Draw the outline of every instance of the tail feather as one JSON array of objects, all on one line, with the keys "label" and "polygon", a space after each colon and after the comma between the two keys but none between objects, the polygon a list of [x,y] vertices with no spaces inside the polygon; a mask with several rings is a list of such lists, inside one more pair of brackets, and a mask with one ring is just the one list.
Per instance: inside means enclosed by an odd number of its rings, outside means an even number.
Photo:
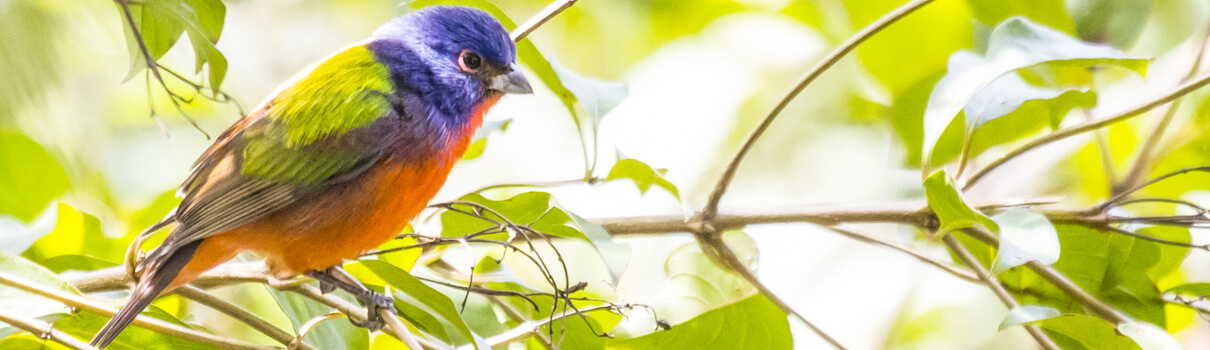
[{"label": "tail feather", "polygon": [[112,342],[124,328],[125,328],[169,286],[183,268],[192,258],[201,240],[182,246],[175,251],[169,254],[161,261],[148,264],[147,274],[133,290],[129,302],[107,322],[93,338],[90,344],[98,348],[104,348]]}]

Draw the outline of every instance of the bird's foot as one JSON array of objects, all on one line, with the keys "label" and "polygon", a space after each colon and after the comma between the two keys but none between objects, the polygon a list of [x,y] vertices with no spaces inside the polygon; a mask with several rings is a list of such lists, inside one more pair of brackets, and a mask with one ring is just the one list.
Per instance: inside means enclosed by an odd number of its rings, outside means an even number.
[{"label": "bird's foot", "polygon": [[394,301],[393,297],[383,294],[371,291],[367,289],[357,297],[367,308],[367,318],[365,322],[359,323],[351,321],[355,326],[365,328],[371,332],[379,330],[385,325],[384,310],[387,317],[393,317],[398,313],[394,307]]},{"label": "bird's foot", "polygon": [[321,292],[328,293],[338,288],[347,291],[367,307],[367,319],[363,322],[353,321],[350,317],[350,322],[356,326],[365,328],[371,331],[377,331],[385,325],[384,312],[391,317],[397,314],[394,304],[394,300],[391,296],[376,292],[367,288],[338,266],[326,269],[310,271],[306,274],[319,281]]}]

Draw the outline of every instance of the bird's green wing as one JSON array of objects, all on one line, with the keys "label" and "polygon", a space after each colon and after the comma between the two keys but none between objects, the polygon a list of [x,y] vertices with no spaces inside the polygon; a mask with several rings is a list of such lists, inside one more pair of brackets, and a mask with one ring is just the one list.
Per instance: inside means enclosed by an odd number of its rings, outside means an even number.
[{"label": "bird's green wing", "polygon": [[185,198],[173,217],[180,225],[161,247],[165,253],[193,241],[241,226],[323,191],[333,185],[355,177],[373,165],[382,154],[385,142],[372,125],[383,117],[395,114],[389,98],[394,90],[387,71],[364,46],[358,45],[340,52],[299,75],[255,111],[223,133],[198,161],[194,171],[178,191]]}]

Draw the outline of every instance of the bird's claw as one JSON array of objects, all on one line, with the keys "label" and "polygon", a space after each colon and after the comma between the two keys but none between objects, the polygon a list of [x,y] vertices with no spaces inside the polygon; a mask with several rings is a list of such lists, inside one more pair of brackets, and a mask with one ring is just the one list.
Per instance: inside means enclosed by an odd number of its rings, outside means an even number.
[{"label": "bird's claw", "polygon": [[388,315],[396,315],[397,311],[394,307],[394,298],[384,294],[368,291],[360,298],[367,308],[367,318],[365,322],[359,324],[358,322],[350,321],[356,326],[364,328],[372,332],[381,329],[385,324],[382,311],[388,311]]},{"label": "bird's claw", "polygon": [[319,283],[319,287],[321,294],[328,294],[334,291],[337,287],[335,284],[324,282],[326,281],[320,280]]}]

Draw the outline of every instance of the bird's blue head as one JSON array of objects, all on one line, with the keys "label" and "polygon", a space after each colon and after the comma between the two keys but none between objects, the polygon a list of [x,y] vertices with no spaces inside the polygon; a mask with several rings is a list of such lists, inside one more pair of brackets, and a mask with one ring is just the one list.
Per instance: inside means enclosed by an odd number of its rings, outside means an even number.
[{"label": "bird's blue head", "polygon": [[387,65],[398,88],[402,89],[405,97],[418,98],[433,112],[451,118],[465,118],[481,103],[505,93],[533,93],[529,83],[516,66],[516,48],[507,31],[494,17],[479,9],[457,6],[430,6],[388,22],[376,30],[370,39],[369,46],[375,53],[380,63]]}]

